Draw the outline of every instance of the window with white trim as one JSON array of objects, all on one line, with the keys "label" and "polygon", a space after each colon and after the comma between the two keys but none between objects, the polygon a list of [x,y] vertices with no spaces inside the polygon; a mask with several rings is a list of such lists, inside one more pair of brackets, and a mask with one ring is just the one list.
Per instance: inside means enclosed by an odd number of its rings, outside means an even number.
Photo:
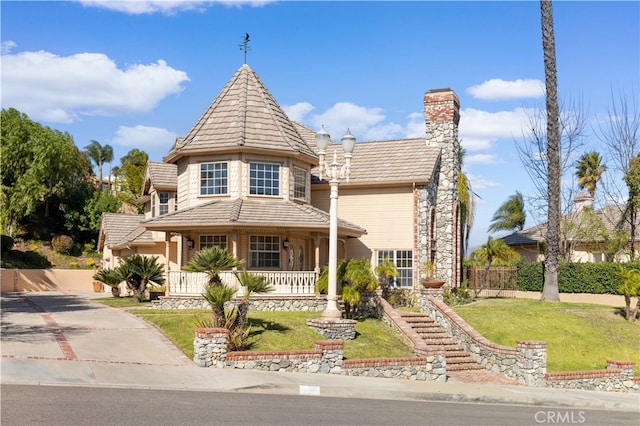
[{"label": "window with white trim", "polygon": [[258,235],[256,236],[250,236],[249,253],[249,268],[259,268],[280,269],[280,240],[279,236]]},{"label": "window with white trim", "polygon": [[227,194],[228,190],[228,167],[227,162],[218,162],[214,163],[202,163],[200,166],[200,195],[220,195]]},{"label": "window with white trim", "polygon": [[156,208],[155,210],[156,203],[155,194],[151,194],[150,198],[151,200],[151,216],[154,217],[156,216]]},{"label": "window with white trim", "polygon": [[294,183],[294,192],[293,196],[297,199],[307,200],[307,171],[298,167],[294,167],[293,171]]},{"label": "window with white trim", "polygon": [[398,271],[399,276],[395,278],[389,278],[389,285],[395,287],[413,287],[413,254],[412,250],[379,250],[377,264],[381,265],[386,257],[395,264]]},{"label": "window with white trim", "polygon": [[222,249],[227,250],[227,235],[199,235],[199,250],[202,250],[214,247],[216,246]]},{"label": "window with white trim", "polygon": [[161,215],[167,214],[169,211],[169,200],[170,196],[169,192],[159,192],[158,195],[158,202],[159,200],[158,206],[159,210],[158,214]]},{"label": "window with white trim", "polygon": [[280,171],[280,164],[266,163],[250,162],[249,176],[250,184],[250,195],[256,195],[279,196],[280,180],[279,181]]}]

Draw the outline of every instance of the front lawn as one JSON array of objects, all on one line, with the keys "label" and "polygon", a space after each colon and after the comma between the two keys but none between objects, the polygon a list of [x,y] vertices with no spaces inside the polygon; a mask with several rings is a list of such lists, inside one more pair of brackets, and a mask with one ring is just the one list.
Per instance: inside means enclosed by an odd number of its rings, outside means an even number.
[{"label": "front lawn", "polygon": [[[249,311],[248,322],[251,328],[249,339],[249,350],[261,351],[266,350],[284,350],[313,349],[315,340],[325,340],[321,335],[306,325],[306,320],[319,317],[321,313],[311,312],[281,312]],[[404,341],[399,333],[382,322],[374,319],[359,320],[356,326],[356,339],[345,342],[344,356],[351,359],[414,356],[413,350]],[[157,326],[168,337],[181,348],[189,358],[193,358],[193,346],[194,330],[199,321],[210,319],[211,310],[133,310],[132,313],[141,317]]]},{"label": "front lawn", "polygon": [[452,309],[486,338],[499,344],[515,347],[517,340],[539,340],[547,342],[547,371],[551,372],[602,369],[606,366],[606,360],[628,360],[636,363],[635,374],[640,376],[640,322],[632,323],[625,320],[618,309],[603,305],[544,302],[522,299],[482,299],[468,305],[455,306]]}]

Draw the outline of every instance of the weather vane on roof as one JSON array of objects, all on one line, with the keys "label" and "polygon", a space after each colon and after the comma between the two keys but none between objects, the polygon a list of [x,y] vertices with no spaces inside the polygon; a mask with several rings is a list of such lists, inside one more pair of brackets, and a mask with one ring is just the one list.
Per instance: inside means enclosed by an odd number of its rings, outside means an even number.
[{"label": "weather vane on roof", "polygon": [[246,65],[247,61],[247,53],[250,49],[248,46],[249,40],[250,42],[250,37],[248,33],[245,33],[245,35],[243,41],[239,46],[240,50],[243,50],[244,54],[244,62]]}]

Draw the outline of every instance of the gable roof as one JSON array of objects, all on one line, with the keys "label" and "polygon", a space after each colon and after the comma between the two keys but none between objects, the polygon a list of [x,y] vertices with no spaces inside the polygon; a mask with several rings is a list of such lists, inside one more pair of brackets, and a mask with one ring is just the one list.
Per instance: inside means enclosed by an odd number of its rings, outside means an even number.
[{"label": "gable roof", "polygon": [[[547,224],[543,223],[511,234],[501,238],[508,246],[521,246],[534,245],[546,241]],[[613,234],[616,230],[618,224],[622,215],[625,210],[624,206],[616,205],[610,205],[593,211],[602,222],[607,232]],[[572,212],[562,217],[563,221],[579,222],[579,218],[580,212]],[[636,221],[636,238],[640,238],[640,216]],[[622,225],[622,229],[626,231],[630,231],[629,221],[625,221]],[[592,242],[603,242],[604,238],[600,238]]]},{"label": "gable roof", "polygon": [[[349,184],[424,183],[431,181],[438,164],[440,153],[440,147],[428,146],[424,138],[416,138],[412,139],[391,140],[356,143],[351,162],[350,177]],[[342,144],[333,143],[327,148],[325,161],[332,162],[335,149],[340,164],[344,163]],[[312,171],[312,183],[320,183],[319,170],[316,166]],[[328,181],[325,174],[322,181]]]},{"label": "gable roof", "polygon": [[[263,199],[220,199],[144,221],[140,224],[148,229],[162,231],[173,230],[171,231],[206,229],[223,226],[296,228],[308,230],[328,230],[330,223],[330,217],[328,213],[309,205],[295,203],[290,201]],[[340,232],[349,236],[358,237],[366,233],[366,229],[338,218],[338,225]]]},{"label": "gable roof", "polygon": [[112,248],[120,245],[124,242],[132,242],[133,240],[131,235],[139,228],[140,222],[144,219],[144,215],[138,214],[106,213],[103,213],[102,218],[101,227],[98,244],[98,250],[102,250],[104,246]]},{"label": "gable roof", "polygon": [[170,152],[164,158],[164,162],[173,162],[181,157],[206,152],[248,149],[276,152],[282,155],[306,156],[313,165],[317,162],[316,154],[298,132],[296,127],[290,120],[251,68],[245,64],[239,68],[212,103],[184,138],[177,138],[176,143]]},{"label": "gable roof", "polygon": [[150,185],[159,190],[177,190],[177,165],[168,163],[148,161],[146,166],[145,179],[143,186],[143,194],[149,189]]}]

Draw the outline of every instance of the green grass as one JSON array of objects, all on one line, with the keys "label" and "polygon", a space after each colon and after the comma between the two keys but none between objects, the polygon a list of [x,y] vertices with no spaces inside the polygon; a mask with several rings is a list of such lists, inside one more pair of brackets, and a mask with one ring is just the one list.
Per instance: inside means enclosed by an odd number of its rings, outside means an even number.
[{"label": "green grass", "polygon": [[[135,298],[131,297],[120,297],[122,298],[114,297],[106,297],[104,298],[98,298],[94,299],[95,302],[103,304],[110,307],[117,308],[126,308],[130,307],[133,308],[149,305],[150,301],[136,302]],[[107,288],[107,291],[110,291],[110,288]]]},{"label": "green grass", "polygon": [[[249,311],[248,322],[251,328],[248,342],[250,351],[313,349],[315,341],[324,339],[321,335],[306,325],[306,320],[319,317],[321,313],[303,312],[279,312]],[[413,356],[413,351],[396,331],[380,321],[371,319],[359,321],[356,326],[356,339],[345,343],[344,356],[351,359],[389,357]],[[193,330],[200,321],[209,319],[211,314],[210,310],[132,310],[131,313],[139,316],[161,329],[189,358],[193,358]]]},{"label": "green grass", "polygon": [[541,340],[547,342],[547,371],[552,372],[600,369],[606,367],[606,359],[636,361],[635,375],[640,375],[640,323],[632,323],[625,320],[620,313],[620,309],[605,306],[589,304],[555,303],[521,299],[483,299],[468,305],[454,306],[453,310],[485,337],[490,340],[502,345],[514,347],[519,340]]}]

